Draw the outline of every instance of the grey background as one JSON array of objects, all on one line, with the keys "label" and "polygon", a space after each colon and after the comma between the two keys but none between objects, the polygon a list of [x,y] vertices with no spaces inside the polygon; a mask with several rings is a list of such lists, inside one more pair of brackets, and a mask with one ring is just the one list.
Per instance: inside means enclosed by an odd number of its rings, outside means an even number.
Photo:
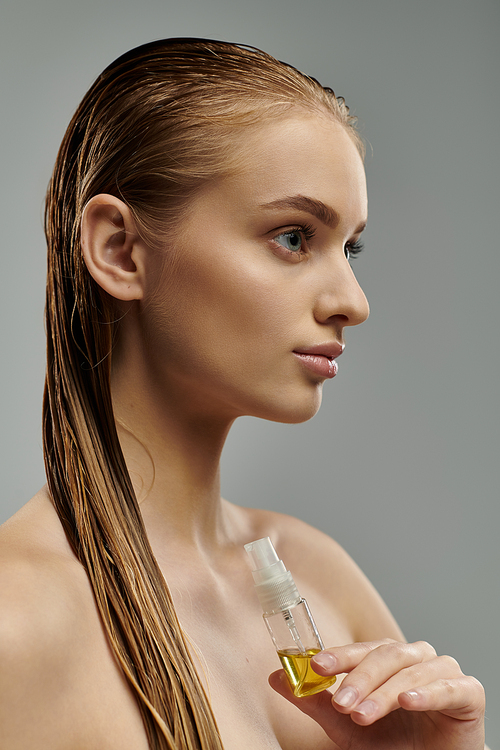
[{"label": "grey background", "polygon": [[43,311],[45,254],[41,223],[43,195],[60,140],[79,99],[104,66],[127,49],[157,37],[188,35],[220,38],[257,45],[313,75],[346,97],[369,141],[367,161],[370,209],[365,254],[354,265],[372,306],[371,319],[360,328],[348,331],[348,347],[335,382],[326,384],[323,409],[310,423],[292,427],[242,419],[235,427],[223,461],[223,491],[228,498],[245,505],[270,507],[299,516],[336,537],[365,570],[394,612],[408,639],[428,639],[438,650],[452,654],[486,685],[488,697],[487,737],[492,748],[500,746],[498,531],[499,527],[499,302],[500,260],[496,236],[499,207],[499,2],[491,0],[269,0],[140,0],[86,0],[3,0],[0,19],[1,91],[1,353],[1,473],[3,489],[0,520],[4,520],[33,495],[44,481],[39,421],[44,367]]}]

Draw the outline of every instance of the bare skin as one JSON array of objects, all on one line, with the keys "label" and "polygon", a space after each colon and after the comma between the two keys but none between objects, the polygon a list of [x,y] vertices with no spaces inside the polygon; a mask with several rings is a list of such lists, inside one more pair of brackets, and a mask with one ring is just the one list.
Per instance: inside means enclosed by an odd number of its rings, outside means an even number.
[{"label": "bare skin", "polygon": [[[366,187],[361,159],[346,132],[326,118],[298,113],[287,120],[269,123],[249,134],[238,172],[211,186],[197,198],[179,236],[165,239],[165,253],[152,252],[140,239],[127,206],[112,196],[97,196],[88,203],[82,226],[82,245],[88,269],[99,285],[123,303],[125,313],[119,343],[113,354],[113,397],[120,437],[154,553],[167,580],[196,665],[209,695],[226,750],[248,747],[265,750],[370,750],[382,747],[365,732],[362,744],[351,745],[350,733],[368,729],[356,708],[366,699],[379,700],[383,683],[391,716],[410,716],[409,705],[399,709],[398,694],[429,683],[407,678],[409,666],[422,663],[423,646],[400,647],[389,660],[380,639],[403,641],[402,634],[382,601],[349,557],[328,537],[297,520],[272,513],[238,508],[220,498],[219,459],[230,425],[243,414],[287,422],[308,420],[319,408],[324,378],[311,371],[295,353],[316,345],[343,344],[345,327],[363,322],[369,309],[345,256],[366,223]],[[0,746],[6,750],[129,750],[148,750],[139,712],[106,643],[86,575],[71,552],[45,489],[0,531],[0,666]],[[277,676],[267,679],[279,664],[262,619],[242,545],[269,534],[311,606],[325,642],[335,646],[336,672],[350,672],[343,684],[357,690],[357,701],[348,708],[332,705],[330,694],[297,708]],[[461,717],[452,725],[454,750],[483,750],[482,721],[484,710],[476,683],[456,672],[449,676],[442,663],[432,672],[429,705],[421,713],[430,716],[450,708],[439,706],[439,679],[460,680],[462,704],[469,706],[470,732],[464,733]],[[407,750],[423,750],[443,736],[439,732]],[[404,750],[397,728],[391,728],[393,747]],[[319,202],[333,209],[327,220],[318,211]],[[288,200],[309,195],[315,204]]]},{"label": "bare skin", "polygon": [[[268,675],[280,665],[266,631],[242,549],[243,542],[271,533],[285,559],[295,568],[298,586],[306,593],[327,643],[347,643],[364,638],[365,607],[370,609],[373,633],[400,635],[392,619],[374,591],[347,556],[332,541],[295,519],[261,511],[253,512],[224,504],[232,527],[231,540],[224,544],[212,564],[205,556],[187,554],[175,563],[159,553],[158,558],[169,579],[178,614],[191,644],[198,669],[204,675],[226,749],[240,750],[243,736],[247,746],[258,748],[336,748],[313,721],[296,710],[268,686]],[[2,608],[2,654],[0,718],[0,746],[7,749],[74,750],[148,750],[139,712],[108,647],[85,574],[69,548],[46,491],[42,491],[2,529],[2,602],[8,600],[8,609]],[[316,551],[305,570],[298,559],[301,549],[311,545]],[[332,574],[318,564],[328,556]],[[349,602],[349,589],[358,591],[356,601]]]}]

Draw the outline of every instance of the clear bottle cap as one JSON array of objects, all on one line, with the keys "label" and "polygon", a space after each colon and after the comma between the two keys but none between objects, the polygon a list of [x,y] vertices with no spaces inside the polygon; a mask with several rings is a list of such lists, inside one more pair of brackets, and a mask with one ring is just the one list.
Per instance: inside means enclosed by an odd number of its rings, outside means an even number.
[{"label": "clear bottle cap", "polygon": [[245,549],[249,556],[252,564],[252,570],[256,591],[265,614],[286,610],[300,602],[301,598],[290,572],[286,570],[284,563],[279,558],[269,536],[245,545]]}]

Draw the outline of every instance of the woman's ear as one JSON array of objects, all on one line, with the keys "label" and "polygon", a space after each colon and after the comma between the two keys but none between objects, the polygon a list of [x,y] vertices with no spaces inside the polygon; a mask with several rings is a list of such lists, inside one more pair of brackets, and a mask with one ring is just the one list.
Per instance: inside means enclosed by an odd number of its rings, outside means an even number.
[{"label": "woman's ear", "polygon": [[90,199],[84,209],[81,224],[81,243],[84,259],[89,272],[99,286],[116,299],[129,301],[143,298],[145,277],[145,246],[138,233],[131,211],[123,201],[111,195],[99,194]]}]

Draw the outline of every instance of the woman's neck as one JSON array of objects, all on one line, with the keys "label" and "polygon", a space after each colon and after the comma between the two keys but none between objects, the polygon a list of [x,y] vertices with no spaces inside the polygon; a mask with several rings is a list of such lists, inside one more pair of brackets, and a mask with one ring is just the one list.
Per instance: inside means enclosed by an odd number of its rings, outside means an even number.
[{"label": "woman's neck", "polygon": [[162,383],[160,388],[144,367],[128,360],[127,366],[114,368],[112,380],[113,403],[119,438],[151,542],[161,544],[179,542],[208,550],[219,542],[224,533],[224,522],[220,494],[220,456],[232,421],[201,414],[195,405],[185,399],[173,398]]}]

